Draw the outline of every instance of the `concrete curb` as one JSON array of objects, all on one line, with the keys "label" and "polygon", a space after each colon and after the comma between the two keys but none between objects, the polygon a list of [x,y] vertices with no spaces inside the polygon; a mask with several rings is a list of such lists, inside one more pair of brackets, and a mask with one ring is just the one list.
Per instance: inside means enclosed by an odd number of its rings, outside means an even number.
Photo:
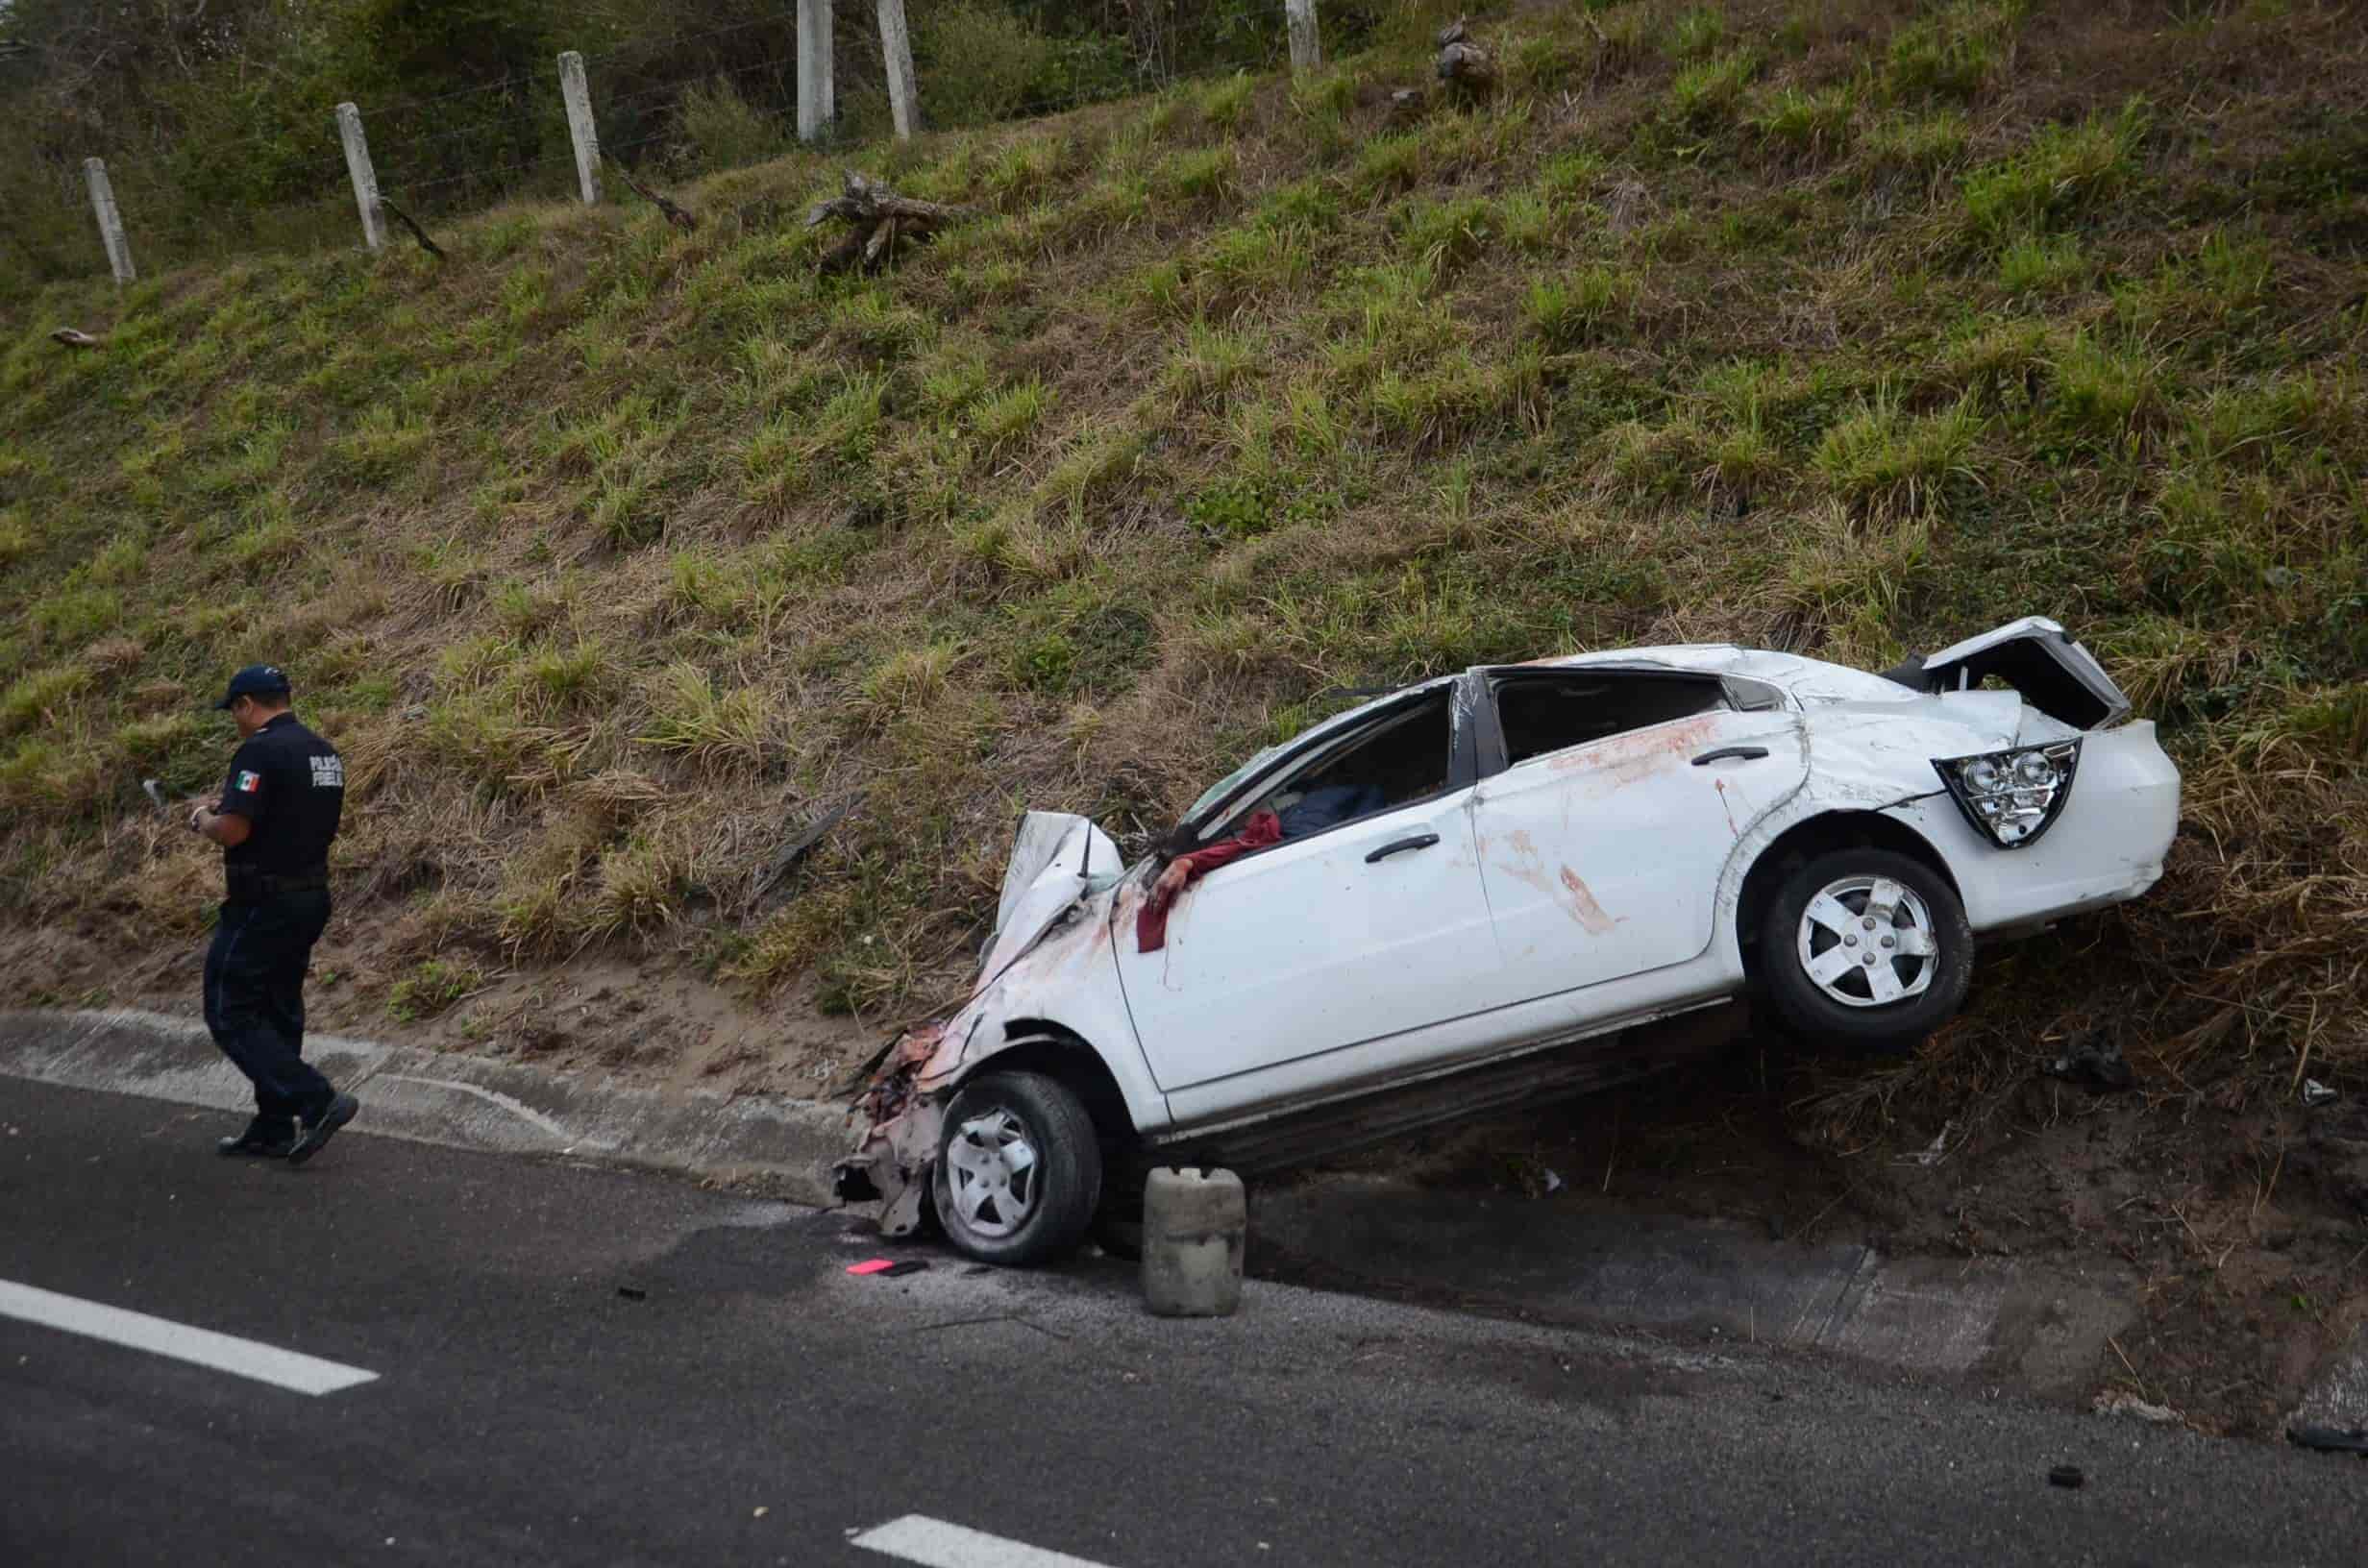
[{"label": "concrete curb", "polygon": [[[827,1165],[851,1144],[851,1132],[842,1107],[773,1096],[729,1096],[707,1090],[661,1091],[603,1075],[564,1073],[333,1036],[309,1036],[306,1055],[341,1088],[358,1092],[365,1109],[354,1131],[497,1153],[560,1155],[713,1179],[765,1178],[794,1202],[830,1205]],[[132,1008],[101,1011],[0,1011],[0,1075],[245,1114],[253,1109],[251,1086],[218,1052],[201,1022]]]},{"label": "concrete curb", "polygon": [[[1733,1223],[1591,1210],[1581,1201],[1510,1199],[1420,1189],[1387,1178],[1335,1178],[1254,1192],[1250,1214],[1253,1248],[1290,1278],[1339,1289],[1439,1295],[1540,1321],[1617,1332],[1669,1332],[1830,1354],[1879,1366],[2016,1386],[2058,1398],[2084,1399],[2109,1336],[2124,1330],[2137,1311],[2131,1280],[2007,1262],[1892,1258],[1860,1242],[1780,1242]],[[1559,1210],[1551,1225],[1538,1222],[1543,1201]]]}]

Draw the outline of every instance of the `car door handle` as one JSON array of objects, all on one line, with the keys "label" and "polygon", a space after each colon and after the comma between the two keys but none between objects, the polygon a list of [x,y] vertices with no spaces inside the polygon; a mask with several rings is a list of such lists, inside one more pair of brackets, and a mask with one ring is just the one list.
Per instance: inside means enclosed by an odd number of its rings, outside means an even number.
[{"label": "car door handle", "polygon": [[1724,759],[1758,760],[1766,758],[1770,753],[1766,747],[1750,746],[1732,746],[1713,749],[1697,755],[1691,759],[1691,764],[1697,767]]},{"label": "car door handle", "polygon": [[1417,850],[1436,845],[1441,842],[1438,833],[1424,833],[1393,842],[1371,851],[1364,858],[1367,864],[1373,864],[1389,856],[1404,851]]}]

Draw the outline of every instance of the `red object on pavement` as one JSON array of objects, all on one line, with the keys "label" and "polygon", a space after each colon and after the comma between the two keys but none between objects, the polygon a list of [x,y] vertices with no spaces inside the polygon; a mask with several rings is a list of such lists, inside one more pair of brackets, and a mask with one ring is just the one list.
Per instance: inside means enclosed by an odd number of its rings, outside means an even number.
[{"label": "red object on pavement", "polygon": [[846,1271],[850,1274],[860,1276],[883,1273],[895,1266],[894,1261],[882,1258],[876,1258],[849,1266]]},{"label": "red object on pavement", "polygon": [[[1237,836],[1207,845],[1175,858],[1170,866],[1185,866],[1187,888],[1214,870],[1252,850],[1281,842],[1280,821],[1272,811],[1262,810],[1250,814]],[[1163,894],[1155,885],[1139,909],[1137,923],[1138,951],[1148,952],[1164,948],[1168,916],[1173,896]]]}]

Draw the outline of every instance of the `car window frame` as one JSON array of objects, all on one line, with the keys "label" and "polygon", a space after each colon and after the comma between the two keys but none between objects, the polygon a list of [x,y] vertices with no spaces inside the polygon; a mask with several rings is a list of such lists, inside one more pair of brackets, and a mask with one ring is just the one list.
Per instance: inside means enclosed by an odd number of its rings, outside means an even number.
[{"label": "car window frame", "polygon": [[1349,736],[1366,730],[1444,695],[1450,719],[1447,782],[1439,790],[1334,823],[1316,832],[1251,850],[1230,864],[1237,864],[1278,848],[1310,843],[1326,835],[1399,811],[1437,801],[1474,786],[1479,779],[1472,675],[1467,673],[1446,680],[1427,682],[1327,722],[1292,743],[1267,768],[1254,773],[1187,827],[1195,846],[1217,842],[1237,825],[1239,815],[1267,795],[1282,780]]},{"label": "car window frame", "polygon": [[[1482,781],[1509,771],[1658,727],[1661,723],[1679,723],[1684,719],[1661,721],[1537,753],[1517,764],[1509,762],[1496,698],[1498,684],[1507,680],[1648,678],[1694,683],[1716,689],[1718,703],[1702,712],[1766,711],[1763,708],[1745,709],[1737,699],[1739,694],[1726,676],[1716,672],[1640,665],[1598,666],[1583,665],[1542,669],[1531,666],[1495,667],[1477,672],[1481,712],[1475,724],[1478,776]],[[1764,682],[1751,681],[1756,699],[1761,692],[1781,692]]]}]

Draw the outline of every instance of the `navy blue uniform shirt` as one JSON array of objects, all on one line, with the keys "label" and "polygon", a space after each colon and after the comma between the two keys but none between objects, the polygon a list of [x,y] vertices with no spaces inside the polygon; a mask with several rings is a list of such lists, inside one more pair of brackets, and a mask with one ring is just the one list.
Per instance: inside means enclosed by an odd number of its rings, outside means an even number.
[{"label": "navy blue uniform shirt", "polygon": [[281,713],[242,744],[233,760],[222,795],[222,814],[244,817],[251,825],[246,841],[225,849],[226,873],[248,871],[288,876],[324,872],[329,847],[338,829],[345,784],[342,759],[330,744],[299,723],[291,713]]}]

